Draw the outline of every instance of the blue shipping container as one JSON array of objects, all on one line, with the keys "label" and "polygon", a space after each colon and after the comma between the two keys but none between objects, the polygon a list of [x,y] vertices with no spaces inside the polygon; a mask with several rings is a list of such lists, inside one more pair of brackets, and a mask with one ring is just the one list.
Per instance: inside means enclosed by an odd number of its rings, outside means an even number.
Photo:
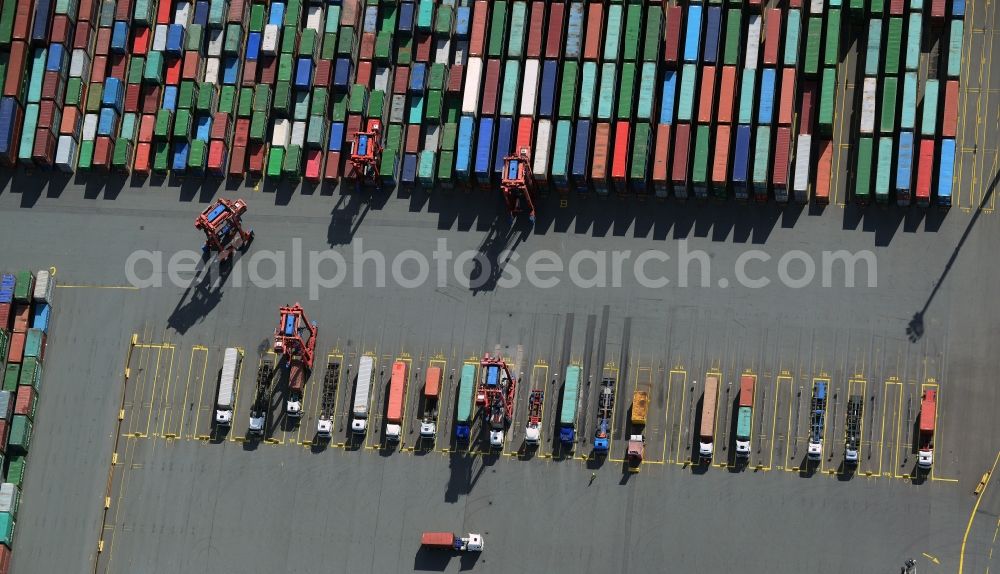
[{"label": "blue shipping container", "polygon": [[36,303],[35,305],[32,322],[32,328],[41,330],[46,333],[48,328],[50,313],[50,306],[46,303]]},{"label": "blue shipping container", "polygon": [[468,6],[461,6],[456,9],[455,32],[455,36],[459,39],[467,39],[470,31],[471,15],[471,8]]},{"label": "blue shipping container", "polygon": [[206,141],[210,140],[210,136],[212,120],[211,116],[198,116],[195,123],[195,138]]},{"label": "blue shipping container", "polygon": [[328,151],[341,151],[344,138],[344,134],[345,124],[342,122],[334,122],[330,124],[330,132],[328,144]]},{"label": "blue shipping container", "polygon": [[589,189],[588,182],[590,166],[591,132],[591,120],[579,120],[576,125],[575,141],[574,145],[572,161],[571,172],[575,189],[581,193],[586,193]]},{"label": "blue shipping container", "polygon": [[913,152],[913,136],[912,132],[902,131],[899,138],[899,145],[897,157],[896,187],[897,191],[907,191],[911,189],[912,164]]},{"label": "blue shipping container", "polygon": [[184,29],[181,25],[172,24],[168,26],[166,40],[165,52],[174,55],[179,56],[182,54],[184,42]]},{"label": "blue shipping container", "polygon": [[939,178],[937,192],[937,204],[942,207],[951,207],[951,200],[954,173],[955,153],[956,144],[954,139],[944,138],[942,142],[940,157]]},{"label": "blue shipping container", "polygon": [[164,87],[163,92],[163,99],[162,108],[172,111],[176,111],[176,104],[178,93],[178,87],[176,86],[169,85]]},{"label": "blue shipping container", "polygon": [[546,60],[543,64],[542,79],[538,112],[539,116],[545,118],[552,118],[555,104],[556,87],[558,72],[558,62],[554,60]]},{"label": "blue shipping container", "polygon": [[46,71],[59,72],[65,75],[68,63],[66,47],[61,44],[54,43],[49,45],[49,49],[45,69]]},{"label": "blue shipping container", "polygon": [[685,42],[683,56],[684,62],[696,63],[698,60],[698,55],[700,50],[701,40],[702,6],[695,4],[691,4],[688,8],[685,38]]},{"label": "blue shipping container", "polygon": [[98,135],[107,136],[112,136],[117,135],[118,114],[113,108],[105,107],[99,111],[98,126]]},{"label": "blue shipping container", "polygon": [[337,58],[335,66],[333,80],[333,88],[345,91],[349,89],[352,67],[352,61],[348,58]]},{"label": "blue shipping container", "polygon": [[399,6],[399,14],[397,24],[397,28],[401,33],[411,34],[413,30],[413,25],[415,10],[414,4],[410,2],[402,2]]},{"label": "blue shipping container", "polygon": [[662,86],[660,113],[660,119],[659,123],[668,124],[673,124],[675,101],[677,73],[671,69],[664,72],[664,78]]},{"label": "blue shipping container", "polygon": [[408,90],[412,93],[423,94],[426,88],[426,74],[427,68],[425,63],[414,63],[410,69],[409,83]]},{"label": "blue shipping container", "polygon": [[12,97],[4,97],[0,99],[0,155],[9,156],[15,148],[16,144],[15,119],[19,105],[16,99]]},{"label": "blue shipping container", "polygon": [[198,24],[202,26],[206,26],[208,21],[209,3],[204,1],[200,1],[195,4],[193,20],[193,24]]},{"label": "blue shipping container", "polygon": [[951,8],[952,10],[952,16],[958,18],[964,18],[966,11],[966,4],[965,0],[952,0]]},{"label": "blue shipping container", "polygon": [[223,83],[227,85],[234,85],[238,83],[239,79],[240,61],[238,57],[232,56],[223,59]]},{"label": "blue shipping container", "polygon": [[713,64],[717,62],[718,50],[720,34],[721,12],[721,7],[715,6],[710,6],[707,11],[707,22],[703,58],[705,63]]},{"label": "blue shipping container", "polygon": [[414,184],[416,180],[417,164],[417,154],[404,154],[403,158],[402,169],[400,180],[404,185],[410,185]]},{"label": "blue shipping container", "polygon": [[47,43],[50,39],[50,24],[53,18],[52,12],[53,4],[53,0],[36,0],[35,5],[35,12],[31,34],[32,43]]},{"label": "blue shipping container", "polygon": [[262,36],[260,32],[250,32],[247,39],[246,55],[247,61],[255,61],[258,59],[262,42]]},{"label": "blue shipping container", "polygon": [[179,142],[175,144],[173,158],[173,164],[172,169],[175,171],[184,171],[186,168],[189,150],[189,146],[187,142]]},{"label": "blue shipping container", "polygon": [[776,70],[773,68],[763,68],[761,84],[761,92],[759,98],[760,103],[759,107],[758,120],[760,124],[770,125],[773,121]]},{"label": "blue shipping container", "polygon": [[461,178],[468,179],[471,173],[472,155],[472,146],[475,134],[475,119],[469,116],[462,116],[459,121],[459,127],[455,157],[456,161],[455,169],[456,177]]},{"label": "blue shipping container", "polygon": [[498,122],[497,146],[494,155],[494,164],[493,168],[494,176],[498,177],[502,173],[504,158],[508,155],[510,155],[513,144],[513,119],[509,117],[501,117]]},{"label": "blue shipping container", "polygon": [[113,77],[109,77],[105,79],[104,86],[102,93],[101,105],[114,108],[120,113],[122,110],[124,95],[124,84],[121,79]]},{"label": "blue shipping container", "polygon": [[129,30],[127,22],[121,21],[115,21],[112,28],[112,33],[110,47],[110,52],[118,54],[124,54],[127,50],[128,34]]},{"label": "blue shipping container", "polygon": [[570,6],[568,22],[564,47],[564,57],[570,59],[579,59],[581,54],[584,31],[584,8],[582,3],[578,2],[574,2]]},{"label": "blue shipping container", "polygon": [[285,9],[285,4],[281,2],[273,2],[270,4],[268,25],[282,26],[283,24]]},{"label": "blue shipping container", "polygon": [[747,199],[747,187],[749,167],[749,158],[751,134],[751,129],[749,125],[738,125],[737,128],[733,162],[732,179],[737,198]]},{"label": "blue shipping container", "polygon": [[485,117],[480,119],[476,148],[474,168],[474,174],[477,181],[482,185],[487,185],[490,183],[491,171],[491,165],[494,131],[494,122],[493,118]]},{"label": "blue shipping container", "polygon": [[313,64],[311,58],[303,57],[297,58],[295,74],[295,87],[299,89],[307,90],[311,88],[312,72],[312,66]]}]

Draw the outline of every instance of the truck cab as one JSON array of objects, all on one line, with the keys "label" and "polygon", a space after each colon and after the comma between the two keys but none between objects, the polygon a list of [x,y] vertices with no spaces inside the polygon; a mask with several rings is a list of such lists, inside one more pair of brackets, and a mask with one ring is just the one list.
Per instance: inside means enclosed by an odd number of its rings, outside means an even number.
[{"label": "truck cab", "polygon": [[532,446],[536,446],[539,444],[540,436],[540,429],[536,426],[528,425],[525,430],[525,443]]},{"label": "truck cab", "polygon": [[421,422],[420,427],[420,434],[421,438],[427,439],[431,439],[435,438],[436,434],[436,425],[434,421],[430,420],[426,420]]},{"label": "truck cab", "polygon": [[266,416],[264,411],[251,411],[248,429],[248,435],[259,436],[263,434],[265,424]]},{"label": "truck cab", "polygon": [[575,440],[575,429],[570,426],[560,426],[560,442],[564,445],[568,446],[573,444]]},{"label": "truck cab", "polygon": [[933,454],[934,442],[934,436],[936,425],[936,389],[930,389],[925,391],[921,401],[921,406],[919,428],[919,439],[918,458],[917,465],[919,469],[926,471],[932,468],[934,458]]},{"label": "truck cab", "polygon": [[351,425],[352,433],[356,435],[363,435],[367,431],[369,395],[374,373],[374,358],[366,354],[360,358],[353,406],[352,411],[352,418]]},{"label": "truck cab", "polygon": [[810,431],[809,440],[807,448],[807,456],[810,461],[817,462],[822,458],[827,392],[827,385],[825,381],[817,381],[814,385],[811,405],[810,422]]},{"label": "truck cab", "polygon": [[634,434],[630,436],[628,444],[627,454],[628,462],[628,468],[630,472],[638,472],[644,457],[644,436],[640,434]]},{"label": "truck cab", "polygon": [[332,429],[333,425],[331,420],[327,418],[320,418],[317,422],[317,426],[316,433],[318,437],[328,439],[332,437]]},{"label": "truck cab", "polygon": [[504,437],[504,431],[501,429],[491,429],[490,432],[490,444],[491,448],[496,449],[500,449],[503,447]]}]

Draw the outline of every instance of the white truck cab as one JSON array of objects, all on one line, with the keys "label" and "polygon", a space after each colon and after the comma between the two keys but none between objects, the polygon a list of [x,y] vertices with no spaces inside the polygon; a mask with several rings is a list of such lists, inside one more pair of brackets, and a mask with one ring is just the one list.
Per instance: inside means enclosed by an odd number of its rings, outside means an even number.
[{"label": "white truck cab", "polygon": [[293,399],[287,401],[286,406],[286,414],[291,417],[300,417],[302,413],[302,405],[301,400]]},{"label": "white truck cab", "polygon": [[815,461],[819,461],[822,457],[822,451],[823,445],[821,441],[819,442],[809,441],[807,449],[807,454],[809,459]]},{"label": "white truck cab", "polygon": [[400,440],[401,432],[401,425],[391,423],[386,425],[385,436],[388,441],[393,442],[397,442]]},{"label": "white truck cab", "polygon": [[849,463],[857,463],[859,459],[858,449],[852,448],[847,448],[845,451],[845,461]]},{"label": "white truck cab", "polygon": [[258,413],[251,411],[250,420],[248,430],[248,434],[255,435],[262,435],[264,430],[266,416],[263,411]]},{"label": "white truck cab", "polygon": [[525,434],[525,442],[530,445],[538,445],[540,438],[540,430],[538,426],[530,425],[526,427]]},{"label": "white truck cab", "polygon": [[711,442],[699,442],[699,453],[701,457],[708,458],[712,457],[714,450],[714,444]]},{"label": "white truck cab", "polygon": [[473,533],[469,533],[466,538],[461,539],[464,544],[463,550],[467,551],[480,552],[484,549],[484,544],[483,537],[479,534]]},{"label": "white truck cab", "polygon": [[750,450],[750,440],[741,440],[737,439],[736,442],[736,452],[737,456],[745,458],[749,456]]},{"label": "white truck cab", "polygon": [[503,430],[490,430],[490,444],[492,448],[496,449],[503,448],[504,434]]},{"label": "white truck cab", "polygon": [[918,460],[917,465],[922,469],[931,469],[933,462],[933,450],[927,449],[921,449],[918,453]]},{"label": "white truck cab", "polygon": [[328,418],[320,418],[317,422],[317,426],[316,433],[318,437],[325,438],[331,438],[333,425],[332,420]]},{"label": "white truck cab", "polygon": [[432,421],[422,421],[420,427],[420,434],[421,438],[429,439],[436,437],[436,424]]}]

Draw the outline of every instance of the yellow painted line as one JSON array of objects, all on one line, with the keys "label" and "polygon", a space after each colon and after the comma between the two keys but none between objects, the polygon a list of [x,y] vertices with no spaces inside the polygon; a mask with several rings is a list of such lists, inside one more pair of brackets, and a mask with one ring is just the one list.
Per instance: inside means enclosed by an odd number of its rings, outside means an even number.
[{"label": "yellow painted line", "polygon": [[238,406],[239,390],[241,385],[243,366],[244,366],[245,352],[242,347],[236,346],[240,359],[240,363],[239,370],[236,377],[235,386],[233,393],[233,409],[234,417],[238,410]]},{"label": "yellow painted line", "polygon": [[[963,574],[965,553],[968,537],[980,504],[984,496],[986,488],[988,488],[989,484],[988,482],[982,491],[977,497],[968,521],[967,526],[962,541],[960,552],[960,558],[958,574]],[[1000,452],[998,452],[990,471],[991,478],[1000,460]]]},{"label": "yellow painted line", "polygon": [[166,424],[172,410],[171,389],[173,381],[173,348],[171,351],[171,361],[170,368],[168,372],[167,382],[163,390],[161,405],[162,410],[161,415],[162,420],[160,430],[159,432],[160,436],[164,436],[166,432]]},{"label": "yellow painted line", "polygon": [[191,434],[199,437],[203,435],[198,435],[199,429],[200,428],[199,421],[202,408],[203,392],[207,371],[207,366],[209,361],[207,352],[206,351],[205,363],[199,387],[198,401],[194,415],[195,419],[195,423],[194,428]]},{"label": "yellow painted line", "polygon": [[[794,384],[794,378],[789,375],[783,374],[776,377],[774,400],[775,405],[773,410],[770,443],[769,461],[765,470],[770,470],[774,468],[773,457],[774,446],[777,436],[776,422],[779,400],[781,395],[782,381],[788,381],[789,402],[791,399],[792,388]],[[786,428],[785,443],[786,456],[783,458],[787,460],[787,450],[789,439],[787,430]],[[783,462],[782,469],[784,468],[784,460]]]},{"label": "yellow painted line", "polygon": [[816,385],[819,382],[825,382],[827,386],[827,392],[826,409],[824,414],[823,437],[823,448],[819,467],[821,472],[826,472],[830,470],[825,467],[826,462],[829,458],[828,453],[831,445],[827,437],[830,427],[832,426],[830,402],[832,393],[832,384],[830,378],[824,376],[822,377],[814,377],[812,387],[810,390],[810,401]]},{"label": "yellow painted line", "polygon": [[129,285],[96,285],[74,284],[73,285],[67,284],[56,284],[54,287],[64,289],[93,289],[116,290],[125,290],[136,291],[140,288]]},{"label": "yellow painted line", "polygon": [[153,409],[153,405],[156,394],[156,389],[158,385],[161,353],[167,348],[170,352],[169,364],[167,368],[168,374],[172,371],[173,355],[173,347],[165,344],[164,347],[158,350],[157,355],[157,360],[153,378],[153,384],[149,400],[150,401],[149,410],[147,417],[146,429],[143,435],[148,437],[151,424],[151,417]]},{"label": "yellow painted line", "polygon": [[195,360],[195,355],[196,351],[203,351],[204,355],[203,368],[200,376],[203,383],[207,368],[208,352],[208,348],[200,345],[194,345],[191,350],[191,354],[189,360],[189,367],[187,379],[185,386],[184,397],[182,403],[181,414],[181,418],[177,433],[178,436],[183,436],[184,424],[187,410],[187,399],[191,381],[192,371]]},{"label": "yellow painted line", "polygon": [[[865,416],[865,409],[867,394],[867,380],[859,378],[854,378],[849,380],[848,385],[848,390],[847,399],[849,402],[851,394],[859,394],[862,399],[861,419],[859,428],[858,455],[858,459],[856,467],[860,469],[862,465],[864,444]],[[859,386],[861,387],[860,394],[851,390]],[[845,427],[845,444],[846,442],[846,425]],[[846,408],[847,403],[845,403],[845,412]],[[869,443],[869,449],[872,447]]]},{"label": "yellow painted line", "polygon": [[687,380],[687,374],[684,370],[685,380],[682,391],[681,401],[679,405],[680,412],[678,437],[677,442],[677,455],[674,461],[678,464],[686,464],[690,461],[682,461],[681,459],[683,450],[681,449],[684,436],[684,416],[686,409],[686,394],[688,385]]},{"label": "yellow painted line", "polygon": [[889,391],[889,387],[898,387],[899,392],[896,406],[894,416],[895,423],[893,427],[895,433],[895,437],[892,441],[892,452],[890,457],[893,462],[892,472],[888,473],[889,476],[895,476],[895,466],[898,462],[898,451],[897,444],[899,432],[899,421],[903,391],[903,383],[897,380],[892,381],[886,381],[882,403],[883,407],[880,442],[880,450],[879,475],[883,475],[884,468],[883,467],[882,452],[886,444],[884,436],[885,427],[886,413],[888,402],[885,398]]}]

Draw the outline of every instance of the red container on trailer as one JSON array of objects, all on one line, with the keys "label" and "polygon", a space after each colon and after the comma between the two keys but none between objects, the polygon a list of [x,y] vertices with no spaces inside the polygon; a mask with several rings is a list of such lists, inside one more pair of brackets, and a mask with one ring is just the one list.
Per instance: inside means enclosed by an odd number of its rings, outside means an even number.
[{"label": "red container on trailer", "polygon": [[799,118],[799,132],[803,134],[813,134],[812,128],[814,108],[814,104],[816,96],[816,85],[814,81],[804,81],[802,85]]},{"label": "red container on trailer", "polygon": [[33,161],[40,166],[47,167],[52,166],[55,152],[56,142],[56,138],[52,131],[48,129],[37,129],[32,154]]},{"label": "red container on trailer", "polygon": [[526,148],[530,150],[534,139],[533,118],[529,116],[521,116],[518,120],[515,150],[515,154],[521,149]]},{"label": "red container on trailer", "polygon": [[921,138],[919,144],[917,174],[915,194],[916,200],[918,206],[925,207],[929,205],[934,166],[935,149],[934,140],[931,138]]},{"label": "red container on trailer", "polygon": [[146,85],[141,88],[142,108],[142,113],[147,114],[155,114],[160,107],[161,95],[162,86],[156,85]]},{"label": "red container on trailer", "polygon": [[686,185],[688,181],[688,159],[690,144],[690,134],[691,128],[690,124],[684,123],[679,123],[674,127],[675,134],[673,160],[671,167],[671,181],[675,184]]},{"label": "red container on trailer", "polygon": [[132,40],[132,52],[136,55],[146,55],[148,52],[151,40],[151,32],[149,28],[145,27],[138,27],[134,29],[134,34]]},{"label": "red container on trailer", "polygon": [[239,146],[234,144],[230,152],[228,171],[229,176],[238,178],[243,176],[246,168],[247,149],[246,145]]},{"label": "red container on trailer", "polygon": [[90,82],[95,83],[102,84],[106,76],[107,64],[107,56],[103,55],[99,55],[94,57],[90,70]]},{"label": "red container on trailer", "polygon": [[339,179],[341,174],[340,165],[341,163],[340,152],[336,151],[328,151],[327,154],[324,171],[324,179],[328,181],[335,181]]},{"label": "red container on trailer", "polygon": [[628,174],[628,165],[630,142],[630,122],[622,120],[615,123],[615,135],[613,145],[611,179],[618,185],[623,185],[626,183]]},{"label": "red container on trailer", "polygon": [[948,80],[945,84],[945,90],[944,105],[942,121],[942,137],[956,138],[958,114],[959,92],[959,80]]},{"label": "red container on trailer", "polygon": [[[182,79],[196,81],[200,80],[201,66],[201,58],[197,51],[188,51],[183,54],[182,75]],[[254,62],[246,62],[244,70],[249,69]]]},{"label": "red container on trailer", "polygon": [[778,124],[782,126],[790,126],[793,119],[793,113],[796,89],[796,69],[788,67],[782,70],[780,93],[778,111]]},{"label": "red container on trailer", "polygon": [[89,21],[78,21],[75,26],[75,31],[73,37],[72,47],[75,49],[81,49],[89,51],[90,53],[93,40],[92,31],[92,27]]},{"label": "red container on trailer", "polygon": [[726,185],[728,178],[731,137],[732,126],[725,124],[721,124],[716,127],[715,133],[716,137],[711,176],[711,183],[715,186],[722,186]]},{"label": "red container on trailer", "polygon": [[392,90],[392,94],[396,95],[405,94],[408,88],[409,82],[409,66],[398,66],[395,73]]},{"label": "red container on trailer", "polygon": [[430,62],[433,45],[433,41],[431,35],[423,33],[419,33],[415,35],[414,42],[414,59],[418,62]]},{"label": "red container on trailer", "polygon": [[776,138],[773,170],[772,171],[772,181],[775,186],[788,187],[788,182],[789,162],[791,143],[791,128],[783,126],[777,129]]},{"label": "red container on trailer", "polygon": [[106,170],[110,169],[113,146],[111,138],[104,136],[98,136],[95,140],[92,165]]},{"label": "red container on trailer", "polygon": [[57,14],[53,16],[52,28],[50,34],[50,43],[56,43],[66,45],[70,44],[69,40],[72,32],[72,26],[68,16],[61,14]]},{"label": "red container on trailer", "polygon": [[95,55],[106,56],[109,54],[112,31],[112,28],[98,28],[97,31],[95,50]]},{"label": "red container on trailer", "polygon": [[10,336],[7,358],[7,363],[22,363],[26,336],[26,332],[18,332],[14,331]]},{"label": "red container on trailer", "polygon": [[126,79],[129,59],[128,55],[123,54],[109,55],[109,76],[124,80]]},{"label": "red container on trailer", "polygon": [[153,138],[155,123],[155,114],[143,114],[140,119],[138,135],[138,142],[151,142]]},{"label": "red container on trailer", "polygon": [[139,109],[140,92],[141,86],[138,84],[128,84],[126,86],[124,102],[124,110],[128,113],[136,113]]},{"label": "red container on trailer", "polygon": [[829,198],[831,183],[832,164],[833,154],[833,146],[831,140],[817,140],[819,152],[818,153],[819,159],[817,164],[816,177],[816,184],[814,188],[815,199],[818,203],[825,204],[829,203]]},{"label": "red container on trailer", "polygon": [[332,61],[328,60],[319,60],[316,64],[313,81],[313,87],[321,87],[329,89],[332,83]]},{"label": "red container on trailer", "polygon": [[493,116],[497,113],[498,94],[500,86],[501,63],[499,59],[489,59],[486,63],[486,72],[483,84],[483,93],[480,112],[485,116]]},{"label": "red container on trailer", "polygon": [[[489,3],[485,0],[476,0],[473,5],[472,17],[468,53],[469,57],[482,57],[484,54],[487,29],[487,23],[489,8]],[[416,61],[421,61],[418,57]]]},{"label": "red container on trailer", "polygon": [[27,61],[27,53],[28,47],[26,43],[19,41],[13,41],[10,46],[10,53],[4,83],[3,95],[20,99],[24,80]]},{"label": "red container on trailer", "polygon": [[584,44],[583,55],[585,60],[595,61],[599,59],[603,40],[604,40],[604,16],[603,5],[599,3],[591,3],[587,5],[588,9],[586,21],[586,35],[584,39]]},{"label": "red container on trailer", "polygon": [[180,82],[182,64],[180,58],[174,57],[165,59],[165,68],[164,72],[165,82],[166,85],[178,85]]},{"label": "red container on trailer", "polygon": [[668,174],[671,138],[671,124],[657,124],[656,129],[656,135],[653,162],[652,179],[654,186],[657,190],[665,190],[668,182]]},{"label": "red container on trailer", "polygon": [[323,175],[323,154],[322,150],[316,149],[310,149],[306,151],[305,158],[304,176],[306,180],[314,182],[320,181]]},{"label": "red container on trailer", "polygon": [[591,179],[596,186],[606,186],[607,184],[610,144],[611,124],[606,122],[598,122],[595,126],[594,151],[591,172]]},{"label": "red container on trailer", "polygon": [[718,121],[722,123],[733,123],[735,101],[736,99],[736,84],[737,70],[735,66],[724,66],[722,69],[719,93],[719,109],[717,115]]},{"label": "red container on trailer", "polygon": [[464,74],[464,66],[461,64],[456,64],[451,67],[450,72],[447,79],[446,92],[451,93],[460,93],[462,90]]},{"label": "red container on trailer", "polygon": [[531,58],[541,58],[545,12],[545,2],[539,1],[533,1],[530,6],[529,25],[526,50],[526,57]]},{"label": "red container on trailer", "polygon": [[66,106],[63,110],[62,118],[60,124],[59,131],[60,135],[70,135],[79,140],[83,114],[79,108],[75,106]]},{"label": "red container on trailer", "polygon": [[764,64],[773,66],[777,65],[783,28],[782,27],[782,12],[780,8],[771,8],[766,10],[765,19],[766,21],[764,49]]},{"label": "red container on trailer", "polygon": [[258,67],[260,75],[260,83],[274,86],[277,68],[277,59],[273,56],[261,56]]},{"label": "red container on trailer", "polygon": [[665,45],[663,57],[663,62],[669,65],[676,66],[679,60],[680,40],[681,29],[683,22],[683,8],[678,5],[671,5],[666,11],[665,40]]},{"label": "red container on trailer", "polygon": [[355,83],[361,85],[371,88],[372,84],[372,62],[368,61],[359,61],[357,66]]},{"label": "red container on trailer", "polygon": [[715,80],[716,70],[715,66],[708,65],[703,67],[701,78],[701,82],[700,97],[698,111],[698,122],[706,124],[711,123],[713,116],[713,109],[715,102]]},{"label": "red container on trailer", "polygon": [[561,2],[548,3],[548,13],[547,32],[545,38],[545,59],[557,59],[561,57],[563,46],[562,42],[565,23],[565,4]]},{"label": "red container on trailer", "polygon": [[374,33],[370,32],[362,33],[360,44],[359,53],[359,58],[362,60],[371,60],[374,55],[374,49],[376,37]]},{"label": "red container on trailer", "polygon": [[421,125],[417,124],[406,125],[405,132],[404,153],[415,154],[420,151],[420,133]]},{"label": "red container on trailer", "polygon": [[258,178],[263,172],[266,153],[265,144],[261,142],[252,142],[247,146],[248,154],[248,173]]},{"label": "red container on trailer", "polygon": [[133,0],[116,0],[115,5],[115,20],[128,21],[131,19]]},{"label": "red container on trailer", "polygon": [[22,332],[26,332],[30,325],[31,313],[29,304],[15,304],[13,308],[14,312],[14,331]]}]

